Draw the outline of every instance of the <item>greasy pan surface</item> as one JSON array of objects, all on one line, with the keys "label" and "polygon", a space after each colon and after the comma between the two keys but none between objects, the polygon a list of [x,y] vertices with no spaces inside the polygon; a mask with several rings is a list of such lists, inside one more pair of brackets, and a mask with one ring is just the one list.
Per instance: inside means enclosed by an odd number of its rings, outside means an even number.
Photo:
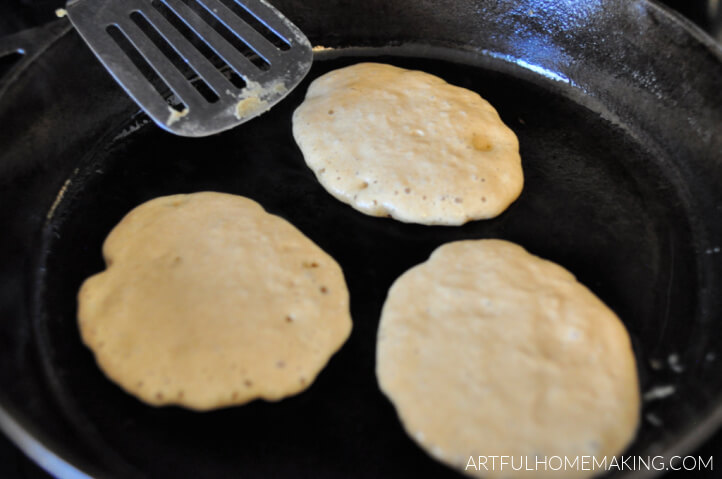
[{"label": "greasy pan surface", "polygon": [[[466,238],[505,238],[567,267],[618,313],[632,334],[643,392],[673,385],[671,396],[645,402],[640,432],[627,454],[670,455],[686,452],[714,429],[722,418],[722,307],[718,293],[722,271],[722,143],[721,52],[658,9],[644,2],[556,2],[412,2],[303,2],[273,2],[308,34],[314,44],[350,48],[320,54],[307,80],[283,102],[263,116],[229,132],[204,139],[175,138],[147,122],[97,64],[74,33],[65,34],[23,72],[0,99],[0,282],[0,424],[26,447],[31,436],[82,471],[107,477],[455,477],[455,473],[427,457],[404,433],[390,403],[379,393],[374,374],[375,335],[381,306],[391,283],[405,270],[422,261],[441,243]],[[173,407],[156,409],[139,402],[105,379],[80,341],[75,320],[77,290],[84,278],[104,268],[99,248],[108,232],[130,209],[155,196],[213,189],[248,196],[292,222],[342,264],[350,290],[354,329],[349,340],[307,392],[278,403],[257,402],[201,415]],[[456,228],[410,225],[360,214],[325,193],[305,165],[291,135],[291,115],[312,79],[331,69],[367,59],[428,71],[483,95],[519,137],[526,182],[523,194],[501,217]]]}]

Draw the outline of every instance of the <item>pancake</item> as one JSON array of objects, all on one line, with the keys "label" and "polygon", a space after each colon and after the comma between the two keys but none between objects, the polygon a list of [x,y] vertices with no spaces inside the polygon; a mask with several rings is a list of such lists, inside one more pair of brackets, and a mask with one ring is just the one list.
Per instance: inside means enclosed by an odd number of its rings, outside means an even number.
[{"label": "pancake", "polygon": [[368,215],[389,216],[403,222],[437,225],[458,225],[474,220],[491,218],[501,214],[520,194],[524,185],[518,141],[514,133],[503,123],[495,109],[475,92],[449,84],[434,75],[376,63],[361,63],[329,72],[311,83],[304,101],[293,114],[293,134],[306,162],[324,188],[337,199]]},{"label": "pancake", "polygon": [[[515,470],[521,463],[536,469],[536,461],[555,456],[571,460],[585,455],[601,461],[621,453],[634,436],[639,422],[640,399],[635,360],[626,329],[618,317],[568,271],[556,264],[532,255],[518,245],[500,240],[472,240],[445,244],[434,251],[429,260],[407,271],[392,285],[383,308],[378,334],[376,373],[381,389],[393,403],[407,433],[434,458],[465,473],[482,477],[586,477],[594,473],[581,467],[558,470]],[[501,456],[514,457],[515,467],[491,469],[491,462],[480,468],[479,457]]]},{"label": "pancake", "polygon": [[246,197],[210,192],[156,198],[133,209],[111,232],[102,247],[107,269],[85,281],[78,295],[78,318],[81,336],[107,376],[131,394],[151,405],[173,404],[201,411],[245,403],[257,398],[274,401],[304,391],[351,333],[348,290],[339,264],[287,221],[264,211],[260,205]]}]

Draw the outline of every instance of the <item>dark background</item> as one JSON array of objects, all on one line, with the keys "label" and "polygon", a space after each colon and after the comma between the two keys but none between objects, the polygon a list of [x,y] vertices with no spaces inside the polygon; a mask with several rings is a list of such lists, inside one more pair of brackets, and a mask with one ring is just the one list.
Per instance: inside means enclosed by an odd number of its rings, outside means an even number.
[{"label": "dark background", "polygon": [[[55,9],[65,5],[65,0],[0,0],[0,37],[20,31],[24,29],[40,25],[55,19]],[[676,10],[718,40],[722,42],[722,0],[663,0],[660,2]],[[0,479],[49,479],[48,475],[26,457],[8,440],[0,432]],[[722,464],[722,430],[691,454],[706,458],[713,456],[718,470]],[[697,471],[696,476],[705,478],[722,477],[718,471]]]}]

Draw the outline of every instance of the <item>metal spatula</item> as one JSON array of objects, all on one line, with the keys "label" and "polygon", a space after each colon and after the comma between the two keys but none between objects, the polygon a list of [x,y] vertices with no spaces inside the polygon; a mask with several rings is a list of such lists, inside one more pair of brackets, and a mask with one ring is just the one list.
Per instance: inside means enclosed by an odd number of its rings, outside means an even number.
[{"label": "metal spatula", "polygon": [[279,12],[263,0],[70,0],[66,7],[71,22],[105,67],[132,98],[159,126],[175,134],[194,137],[210,135],[236,126],[262,113],[280,100],[301,81],[310,68],[312,57],[311,45],[303,33]]}]

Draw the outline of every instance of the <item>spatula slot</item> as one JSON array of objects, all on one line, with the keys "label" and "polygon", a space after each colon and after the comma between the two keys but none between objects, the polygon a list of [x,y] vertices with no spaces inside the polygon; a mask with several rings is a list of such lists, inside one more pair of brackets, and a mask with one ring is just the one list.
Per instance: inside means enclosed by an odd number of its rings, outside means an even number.
[{"label": "spatula slot", "polygon": [[249,60],[254,65],[264,72],[270,68],[270,64],[245,42],[242,38],[238,36],[212,11],[205,5],[197,0],[181,0],[191,9],[207,24],[220,35],[234,48]]},{"label": "spatula slot", "polygon": [[179,112],[186,110],[186,105],[173,94],[171,89],[166,83],[155,71],[145,59],[141,53],[136,49],[130,40],[122,30],[116,25],[109,25],[106,29],[107,33],[124,53],[127,57],[158,93],[169,106]]},{"label": "spatula slot", "polygon": [[220,0],[223,4],[277,48],[283,52],[291,48],[290,42],[280,34],[274,30],[245,5],[241,4],[236,0]]},{"label": "spatula slot", "polygon": [[161,15],[184,37],[211,63],[217,70],[223,74],[234,87],[241,89],[245,87],[246,83],[241,76],[236,73],[221,57],[217,55],[211,47],[200,37],[181,19],[167,6],[161,0],[152,0],[151,6]]},{"label": "spatula slot", "polygon": [[153,43],[171,62],[178,70],[194,87],[201,95],[204,99],[210,103],[214,103],[218,101],[219,97],[207,83],[200,78],[198,74],[181,55],[162,35],[149,21],[140,11],[136,10],[129,15],[131,19]]}]

